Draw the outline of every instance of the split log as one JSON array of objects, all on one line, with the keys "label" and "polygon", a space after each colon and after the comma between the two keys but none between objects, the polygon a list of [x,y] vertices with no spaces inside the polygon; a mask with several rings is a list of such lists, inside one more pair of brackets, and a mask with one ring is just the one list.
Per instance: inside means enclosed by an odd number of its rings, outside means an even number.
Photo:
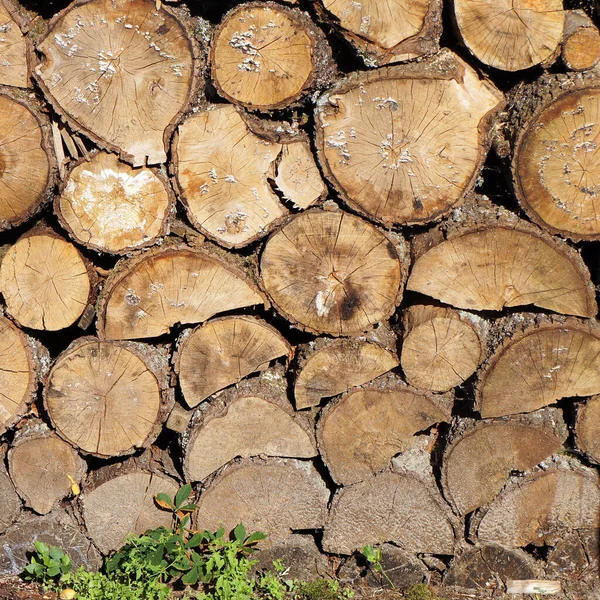
[{"label": "split log", "polygon": [[586,456],[589,459],[600,465],[600,432],[598,432],[598,425],[600,422],[600,396],[595,396],[578,406],[575,431],[577,446]]},{"label": "split log", "polygon": [[48,514],[62,498],[73,494],[73,486],[78,486],[86,473],[87,466],[74,449],[51,431],[42,421],[32,420],[17,432],[8,454],[8,462],[10,475],[19,494],[23,499],[26,505],[39,514]]},{"label": "split log", "polygon": [[451,434],[449,443],[445,451],[442,469],[442,483],[445,496],[459,515],[465,515],[492,501],[515,471],[527,472],[552,455],[560,451],[567,436],[567,428],[558,409],[545,409],[532,414],[489,421],[468,423],[465,419],[461,421]]},{"label": "split log", "polygon": [[588,396],[600,393],[600,329],[595,321],[586,322],[571,318],[518,315],[501,324],[506,332],[513,331],[496,350],[484,366],[478,379],[476,402],[482,417],[492,417],[533,411],[551,404],[564,397]]},{"label": "split log", "polygon": [[454,558],[444,578],[444,585],[480,590],[497,588],[499,582],[505,582],[509,579],[514,580],[534,579],[542,574],[540,567],[529,554],[519,549],[510,549],[494,544],[485,544],[472,548]]},{"label": "split log", "polygon": [[597,564],[600,559],[600,546],[597,529],[581,529],[565,535],[548,553],[547,562],[548,567],[547,572],[550,577],[556,577],[568,581],[568,586],[571,590],[579,581],[584,583],[588,579],[597,585],[598,580],[597,569]]},{"label": "split log", "polygon": [[19,6],[12,0],[1,0],[0,5],[0,55],[2,59],[0,63],[0,84],[22,88],[31,88],[31,75],[35,59],[33,45],[23,32],[27,25],[19,10]]},{"label": "split log", "polygon": [[401,299],[405,271],[405,242],[401,236],[382,233],[368,222],[342,211],[324,211],[312,209],[295,217],[281,230],[270,237],[265,246],[261,260],[261,276],[266,290],[279,312],[298,327],[315,333],[327,333],[335,336],[359,334],[392,315]]},{"label": "split log", "polygon": [[276,329],[265,322],[253,317],[238,316],[215,319],[193,330],[188,330],[181,335],[178,341],[178,349],[174,357],[174,365],[185,400],[191,409],[214,393],[236,383],[252,373],[267,369],[270,362],[282,356],[288,358],[292,348]]},{"label": "split log", "polygon": [[0,290],[5,300],[7,313],[23,326],[35,329],[54,331],[66,328],[75,323],[94,302],[96,292],[95,288],[96,276],[91,265],[74,246],[45,226],[39,226],[30,230],[8,249],[0,265]]},{"label": "split log", "polygon": [[290,459],[271,458],[263,460],[254,458],[233,462],[226,466],[207,482],[198,502],[198,509],[194,515],[194,521],[197,527],[215,530],[222,525],[229,532],[241,521],[248,531],[263,531],[268,537],[263,546],[279,543],[290,535],[293,530],[319,529],[323,527],[329,494],[325,484],[311,463]]},{"label": "split log", "polygon": [[563,36],[564,16],[562,0],[498,0],[493,3],[482,0],[454,0],[454,12],[459,34],[469,51],[484,64],[506,71],[518,71],[545,62],[552,62]]},{"label": "split log", "polygon": [[51,139],[51,129],[49,121],[32,98],[20,96],[18,100],[7,88],[1,87],[0,95],[0,231],[20,224],[36,213],[50,196],[55,182],[57,166]]},{"label": "split log", "polygon": [[574,71],[583,71],[588,70],[597,65],[600,60],[600,32],[593,22],[583,10],[570,10],[565,12],[565,19],[562,46],[562,60],[567,68]]},{"label": "split log", "polygon": [[404,335],[400,360],[403,372],[408,382],[416,387],[437,392],[445,392],[461,384],[475,372],[485,356],[486,322],[475,315],[435,306],[417,305],[406,308],[403,315]]},{"label": "split log", "polygon": [[315,114],[318,157],[324,172],[350,207],[386,225],[427,223],[448,214],[473,186],[491,143],[492,120],[503,105],[503,95],[469,66],[449,51],[445,50],[432,58],[412,63],[352,74],[318,99]]},{"label": "split log", "polygon": [[281,151],[281,144],[265,140],[250,131],[235,107],[230,105],[216,105],[209,110],[192,114],[179,128],[173,142],[174,169],[181,199],[192,225],[204,234],[227,248],[237,248],[242,247],[264,236],[289,213],[269,184],[268,179],[275,177],[275,162]]},{"label": "split log", "polygon": [[363,338],[330,340],[319,338],[298,351],[297,357],[299,372],[295,382],[294,393],[296,411],[318,405],[325,398],[329,398],[345,392],[353,387],[365,384],[398,366],[398,360],[394,354],[377,343],[368,342]]},{"label": "split log", "polygon": [[405,452],[411,448],[416,441],[416,435],[438,423],[450,421],[452,404],[449,399],[425,394],[407,386],[399,379],[389,376],[377,380],[369,385],[350,392],[325,407],[320,414],[317,430],[319,450],[333,480],[340,485],[352,484],[369,478],[375,473],[390,466],[391,459],[397,454]]},{"label": "split log", "polygon": [[172,517],[169,512],[159,509],[154,500],[157,493],[165,493],[174,498],[179,486],[177,481],[153,468],[143,468],[138,465],[138,459],[130,459],[124,463],[104,467],[91,473],[80,497],[87,530],[96,545],[103,554],[116,550],[130,533],[141,534],[147,530],[161,526],[169,528],[172,524]]},{"label": "split log", "polygon": [[476,533],[478,541],[497,543],[508,548],[524,547],[532,544],[536,546],[554,545],[571,532],[575,532],[581,529],[594,529],[597,536],[600,525],[600,516],[598,510],[600,503],[600,486],[597,472],[578,466],[571,466],[565,460],[543,471],[538,471],[523,478],[519,477],[512,478],[509,483],[490,505],[477,513],[471,521],[469,532],[472,538]]},{"label": "split log", "polygon": [[54,210],[61,224],[74,240],[94,250],[105,252],[123,254],[137,248],[153,244],[168,232],[169,219],[174,209],[174,198],[167,179],[159,170],[146,168],[134,169],[122,162],[113,154],[98,152],[76,162],[62,187],[62,193],[54,199]]},{"label": "split log", "polygon": [[172,325],[204,322],[216,314],[240,308],[264,303],[264,299],[250,278],[239,268],[205,250],[198,250],[181,245],[165,247],[147,252],[136,258],[119,262],[107,280],[99,301],[98,318],[99,336],[114,339],[138,339],[156,337],[168,332]]},{"label": "split log", "polygon": [[277,166],[277,174],[274,180],[276,186],[286,199],[293,203],[294,208],[305,209],[324,199],[327,193],[327,189],[321,177],[308,141],[300,141],[283,145]]},{"label": "split log", "polygon": [[296,415],[286,396],[287,384],[282,368],[264,372],[261,377],[246,381],[214,398],[197,413],[187,434],[184,468],[187,481],[203,481],[209,475],[236,457],[248,458],[259,455],[263,456],[297,458],[311,458],[317,455],[314,433],[314,423],[304,415]]},{"label": "split log", "polygon": [[20,420],[27,413],[30,403],[35,400],[37,394],[38,382],[47,369],[49,361],[48,353],[39,342],[21,332],[12,322],[0,314],[0,435]]},{"label": "split log", "polygon": [[44,391],[44,404],[52,423],[61,437],[84,453],[102,457],[120,456],[133,453],[136,449],[147,447],[155,440],[174,402],[172,391],[169,387],[168,349],[131,342],[104,341],[91,337],[84,337],[78,339],[57,358],[48,375]]},{"label": "split log", "polygon": [[513,213],[493,205],[483,197],[476,197],[455,212],[451,221],[413,240],[414,261],[406,289],[427,295],[458,308],[470,310],[501,310],[505,308],[531,304],[555,312],[593,318],[598,311],[589,271],[578,252],[565,243],[547,234],[536,227],[517,218]]},{"label": "split log", "polygon": [[432,482],[426,483],[412,474],[382,473],[362,482],[340,489],[334,496],[324,532],[323,547],[326,552],[348,554],[356,550],[360,551],[366,544],[372,545],[391,542],[412,553],[438,554],[453,554],[455,541],[453,518],[448,507],[443,501]]},{"label": "split log", "polygon": [[233,102],[252,109],[269,110],[286,107],[295,103],[312,90],[328,85],[335,69],[325,36],[312,22],[307,13],[272,2],[248,2],[231,10],[225,16],[214,34],[210,51],[213,82],[221,96]]},{"label": "split log", "polygon": [[74,570],[83,565],[88,571],[94,572],[100,569],[102,562],[101,556],[91,541],[85,536],[75,518],[70,513],[63,509],[57,509],[47,515],[41,516],[26,512],[22,513],[20,518],[0,537],[3,552],[0,552],[0,575],[12,574],[16,575],[21,573],[26,564],[30,562],[30,556],[36,540],[59,547],[71,557]]},{"label": "split log", "polygon": [[355,47],[367,66],[374,67],[412,59],[436,53],[439,49],[439,41],[442,31],[442,2],[438,0],[365,0],[358,2],[351,0],[322,0],[315,5],[323,17]]},{"label": "split log", "polygon": [[[21,501],[9,476],[5,469],[3,464],[0,464],[0,505],[2,509],[0,512],[0,534],[5,532],[17,518],[21,509]],[[4,460],[5,448],[0,449],[2,457]],[[0,544],[3,538],[0,535]]]},{"label": "split log", "polygon": [[80,0],[58,13],[50,22],[47,36],[39,42],[38,49],[45,59],[35,72],[36,79],[48,100],[76,131],[81,131],[100,147],[119,153],[122,159],[136,166],[163,163],[167,160],[166,146],[177,120],[186,109],[195,90],[198,73],[198,48],[183,19],[176,16],[175,11],[166,6],[156,11],[154,0]]},{"label": "split log", "polygon": [[596,138],[600,131],[600,78],[572,74],[546,76],[527,86],[520,86],[513,93],[509,123],[513,139],[512,175],[516,194],[521,205],[532,220],[552,233],[578,240],[600,239],[600,221],[596,204],[600,189],[597,178],[599,163]]}]

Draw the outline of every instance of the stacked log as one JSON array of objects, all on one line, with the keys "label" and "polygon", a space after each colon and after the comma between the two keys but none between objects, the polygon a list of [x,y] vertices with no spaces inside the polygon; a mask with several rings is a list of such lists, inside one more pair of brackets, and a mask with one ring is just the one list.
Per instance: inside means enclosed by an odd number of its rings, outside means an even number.
[{"label": "stacked log", "polygon": [[[510,581],[559,579],[567,600],[599,595],[600,519],[600,327],[597,306],[600,175],[600,33],[590,14],[565,9],[559,0],[509,1],[454,0],[444,11],[441,0],[319,0],[310,2],[240,1],[227,12],[196,3],[169,5],[151,0],[76,0],[46,22],[13,0],[0,0],[0,506],[0,573],[19,571],[34,537],[66,548],[77,563],[94,567],[130,534],[170,523],[153,499],[158,491],[173,495],[184,481],[193,484],[194,527],[260,530],[268,534],[264,557],[290,556],[302,577],[327,570],[355,583],[361,579],[361,547],[380,546],[397,587],[430,580],[472,598],[483,589],[500,595]],[[504,189],[493,166],[504,169]],[[373,572],[363,580],[382,586]],[[451,20],[441,38],[443,14]]]}]

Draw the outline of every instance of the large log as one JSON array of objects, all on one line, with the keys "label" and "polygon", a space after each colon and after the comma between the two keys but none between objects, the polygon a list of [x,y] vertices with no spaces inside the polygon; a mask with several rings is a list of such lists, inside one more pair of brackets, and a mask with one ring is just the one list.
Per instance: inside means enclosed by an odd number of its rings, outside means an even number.
[{"label": "large log", "polygon": [[351,391],[325,407],[319,417],[317,433],[320,454],[328,469],[333,480],[340,485],[347,485],[370,478],[375,473],[390,466],[392,458],[397,454],[407,452],[415,443],[417,434],[426,430],[438,423],[449,422],[452,404],[450,399],[426,394],[409,387],[396,377],[387,376],[376,380],[373,383]]},{"label": "large log", "polygon": [[191,481],[201,481],[227,463],[237,457],[267,456],[297,458],[311,458],[317,455],[314,433],[314,422],[305,415],[296,415],[286,396],[287,387],[282,368],[264,372],[260,377],[245,381],[208,402],[194,417],[186,436],[184,470],[187,479]]},{"label": "large log", "polygon": [[299,327],[311,332],[326,333],[336,336],[359,334],[392,315],[400,301],[406,268],[404,239],[398,235],[384,234],[366,221],[340,210],[324,211],[312,209],[299,215],[268,240],[261,257],[261,274],[264,286],[278,311]]},{"label": "large log", "polygon": [[212,39],[210,53],[213,82],[220,94],[232,102],[254,109],[268,110],[286,107],[296,102],[310,91],[328,84],[335,71],[330,49],[323,32],[314,25],[307,13],[272,2],[248,2],[233,9],[224,16]]},{"label": "large log", "polygon": [[445,50],[430,59],[376,70],[352,74],[321,96],[317,102],[315,114],[318,157],[324,172],[350,207],[386,225],[427,223],[446,215],[463,200],[465,193],[472,189],[490,145],[493,117],[503,105],[503,95],[489,82],[480,78],[474,70],[449,51]]},{"label": "large log", "polygon": [[168,355],[166,349],[138,343],[101,340],[91,337],[84,337],[77,340],[59,356],[49,372],[44,392],[44,404],[57,433],[64,439],[84,453],[102,457],[120,456],[130,454],[141,448],[147,448],[158,435],[174,401],[172,391],[169,386]]},{"label": "large log", "polygon": [[455,307],[470,310],[495,310],[531,304],[550,311],[586,317],[594,317],[598,310],[589,271],[578,252],[564,242],[547,234],[538,228],[516,217],[513,213],[492,204],[484,197],[473,196],[463,207],[455,211],[451,220],[413,240],[413,265],[406,289],[426,294]]},{"label": "large log", "polygon": [[264,299],[249,276],[235,265],[235,259],[225,260],[204,249],[195,249],[181,245],[171,245],[147,252],[135,258],[118,263],[106,281],[98,304],[98,330],[100,336],[112,339],[139,339],[156,337],[168,332],[174,324],[200,323],[219,313],[264,303]]},{"label": "large log", "polygon": [[154,0],[75,0],[69,7],[55,15],[49,24],[47,36],[38,43],[38,50],[45,59],[35,70],[36,80],[58,113],[66,119],[74,130],[83,132],[100,147],[119,153],[122,158],[136,166],[163,163],[167,160],[166,146],[177,120],[186,109],[197,84],[199,49],[183,18],[179,18],[174,10],[164,5],[157,11]]}]

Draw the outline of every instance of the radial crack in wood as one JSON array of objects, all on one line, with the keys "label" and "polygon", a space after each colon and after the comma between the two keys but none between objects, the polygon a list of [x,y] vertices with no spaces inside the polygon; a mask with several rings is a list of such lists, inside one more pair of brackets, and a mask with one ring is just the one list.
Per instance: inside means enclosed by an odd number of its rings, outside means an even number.
[{"label": "radial crack in wood", "polygon": [[318,420],[317,436],[320,454],[327,467],[332,478],[338,484],[344,486],[367,479],[375,473],[390,466],[394,455],[410,450],[417,440],[416,434],[428,429],[437,423],[450,421],[451,404],[448,400],[428,395],[408,387],[399,380],[387,377],[365,388],[349,392],[323,409]]},{"label": "radial crack in wood", "polygon": [[266,456],[296,458],[311,458],[317,455],[314,433],[314,422],[304,415],[296,416],[286,397],[286,381],[283,373],[277,370],[265,372],[261,377],[246,381],[207,403],[195,418],[188,435],[185,450],[184,470],[189,481],[200,481],[236,457]]},{"label": "radial crack in wood", "polygon": [[545,409],[529,415],[514,418],[474,423],[460,427],[452,434],[443,460],[442,481],[445,496],[460,515],[465,515],[493,500],[502,489],[514,471],[527,472],[553,454],[560,451],[567,436],[567,428],[558,409]]},{"label": "radial crack in wood", "polygon": [[0,84],[22,88],[31,88],[30,76],[35,60],[33,46],[27,37],[23,34],[21,27],[25,26],[24,20],[20,17],[18,9],[13,0],[1,0],[0,5],[0,54],[2,58],[0,62]]},{"label": "radial crack in wood", "polygon": [[221,526],[228,532],[241,522],[251,531],[261,531],[267,534],[266,546],[277,543],[291,534],[292,530],[319,529],[323,527],[329,494],[325,484],[311,463],[290,459],[269,458],[264,460],[247,459],[229,464],[205,484],[205,490],[200,497],[194,521],[203,528],[214,530]]},{"label": "radial crack in wood", "polygon": [[267,234],[270,229],[288,213],[269,184],[268,179],[275,177],[275,162],[281,151],[282,145],[270,142],[252,133],[234,106],[228,105],[217,105],[206,111],[193,114],[179,126],[178,134],[174,139],[173,148],[176,178],[182,201],[192,224],[209,237],[225,247],[236,248],[242,247]]},{"label": "radial crack in wood", "polygon": [[167,356],[158,348],[134,343],[107,341],[86,337],[80,338],[59,356],[49,373],[45,388],[44,403],[49,416],[58,434],[82,452],[102,457],[119,456],[132,453],[139,448],[146,447],[154,441],[173,405],[173,398],[166,384]]},{"label": "radial crack in wood", "polygon": [[101,336],[112,339],[137,339],[155,337],[169,332],[170,327],[176,324],[200,323],[219,313],[249,306],[263,304],[265,300],[252,281],[242,270],[203,250],[195,250],[185,246],[174,246],[148,252],[136,258],[119,263],[105,284],[99,304],[98,330]]},{"label": "radial crack in wood", "polygon": [[122,254],[134,249],[156,243],[157,239],[167,233],[169,220],[174,204],[171,189],[165,176],[159,170],[144,168],[134,169],[119,160],[117,155],[99,152],[78,162],[70,172],[60,195],[56,197],[54,204],[55,211],[61,223],[73,239],[92,249],[105,252]]},{"label": "radial crack in wood", "polygon": [[473,55],[487,65],[507,71],[515,71],[522,70],[552,59],[563,37],[564,15],[562,0],[498,0],[491,2],[484,0],[454,0],[454,12],[460,35],[465,44]]},{"label": "radial crack in wood", "polygon": [[18,225],[36,213],[44,202],[48,198],[56,176],[56,161],[52,147],[49,121],[31,100],[16,100],[6,88],[0,88],[0,231]]},{"label": "radial crack in wood", "polygon": [[469,66],[449,51],[443,51],[431,59],[372,71],[354,73],[319,98],[315,111],[318,157],[325,173],[349,205],[365,215],[386,225],[427,223],[444,215],[461,202],[466,192],[473,186],[490,145],[492,117],[504,104],[503,95],[491,84],[484,80]]},{"label": "radial crack in wood", "polygon": [[185,400],[189,407],[193,408],[212,394],[239,381],[252,373],[265,370],[271,361],[283,356],[287,357],[291,351],[289,344],[278,331],[265,322],[253,317],[234,316],[216,319],[181,335],[178,344],[179,348],[175,360],[175,370],[179,376],[179,381]]},{"label": "radial crack in wood", "polygon": [[347,391],[351,388],[368,382],[398,366],[398,361],[396,356],[378,344],[368,342],[361,339],[341,339],[330,342],[322,339],[302,350],[301,368],[295,382],[294,393],[296,410],[299,410],[320,404],[323,398],[329,398]]},{"label": "radial crack in wood", "polygon": [[22,326],[41,330],[54,331],[64,329],[75,323],[82,315],[88,306],[92,305],[96,293],[95,286],[96,278],[89,262],[80,253],[76,247],[45,227],[39,227],[29,231],[9,248],[0,265],[0,290],[5,300],[7,312]]},{"label": "radial crack in wood", "polygon": [[261,260],[261,275],[266,290],[276,307],[288,320],[309,331],[337,335],[351,335],[363,332],[392,314],[401,298],[405,269],[404,240],[398,235],[393,239],[397,244],[366,221],[341,211],[310,210],[297,216],[267,241]]},{"label": "radial crack in wood", "polygon": [[497,498],[472,522],[471,533],[477,532],[477,537],[480,541],[497,543],[509,548],[525,547],[531,544],[538,546],[547,545],[554,545],[569,533],[582,529],[594,529],[597,535],[600,524],[600,516],[598,510],[600,503],[600,487],[597,472],[563,464],[511,481]]},{"label": "radial crack in wood", "polygon": [[153,0],[77,0],[53,18],[49,25],[48,35],[37,46],[46,59],[35,71],[36,78],[45,94],[57,111],[67,119],[73,128],[84,133],[100,146],[120,153],[121,157],[136,166],[166,162],[166,147],[174,124],[187,107],[196,84],[196,47],[183,22],[166,6],[157,11]]},{"label": "radial crack in wood", "polygon": [[235,8],[226,14],[213,37],[210,54],[213,81],[220,94],[231,101],[250,108],[267,110],[285,107],[295,102],[316,86],[325,84],[333,74],[331,53],[324,35],[312,22],[306,13],[271,2],[249,2]]},{"label": "radial crack in wood", "polygon": [[361,549],[365,546],[391,542],[412,553],[439,554],[453,554],[455,541],[453,519],[449,508],[443,501],[432,483],[426,483],[413,475],[384,472],[364,481],[340,489],[334,496],[324,532],[323,547],[326,552],[348,554]]},{"label": "radial crack in wood", "polygon": [[87,465],[72,447],[51,431],[41,421],[29,421],[23,429],[19,430],[8,454],[8,460],[10,475],[20,495],[24,500],[26,505],[39,514],[48,514],[59,501],[73,493],[73,486],[79,485],[87,470]]},{"label": "radial crack in wood", "polygon": [[[477,385],[477,406],[483,418],[529,412],[551,404],[565,397],[588,396],[600,393],[600,329],[595,321],[585,322],[570,318],[564,319],[541,318],[526,320],[521,330],[511,335],[500,345],[481,371]],[[520,316],[514,317],[518,325]]]}]

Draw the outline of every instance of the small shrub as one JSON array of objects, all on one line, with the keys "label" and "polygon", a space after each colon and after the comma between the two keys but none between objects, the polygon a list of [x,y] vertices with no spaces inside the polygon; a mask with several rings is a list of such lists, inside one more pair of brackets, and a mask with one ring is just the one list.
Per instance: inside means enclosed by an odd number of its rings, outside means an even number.
[{"label": "small shrub", "polygon": [[52,587],[59,580],[70,572],[72,565],[70,557],[59,548],[55,546],[50,546],[40,541],[35,541],[34,545],[35,551],[30,558],[30,562],[24,569],[23,574],[23,578],[28,581],[37,581],[45,587]]}]

